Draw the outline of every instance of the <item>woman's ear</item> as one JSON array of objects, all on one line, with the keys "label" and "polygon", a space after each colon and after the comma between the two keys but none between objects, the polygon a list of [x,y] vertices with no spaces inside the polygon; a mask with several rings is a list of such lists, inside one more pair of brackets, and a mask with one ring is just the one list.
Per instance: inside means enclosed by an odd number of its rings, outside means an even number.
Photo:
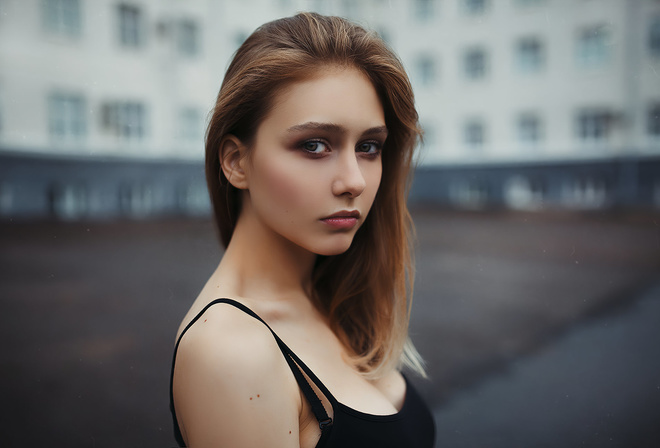
[{"label": "woman's ear", "polygon": [[239,189],[247,189],[248,185],[246,173],[244,167],[246,160],[245,153],[246,149],[238,138],[231,134],[225,136],[221,142],[219,150],[219,157],[222,171],[230,184]]}]

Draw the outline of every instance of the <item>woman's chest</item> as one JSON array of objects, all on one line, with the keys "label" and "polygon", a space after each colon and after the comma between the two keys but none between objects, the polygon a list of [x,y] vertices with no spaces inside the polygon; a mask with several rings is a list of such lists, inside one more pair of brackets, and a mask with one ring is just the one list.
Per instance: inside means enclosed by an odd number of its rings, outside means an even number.
[{"label": "woman's chest", "polygon": [[348,407],[365,413],[377,415],[389,415],[397,412],[402,406],[405,396],[406,385],[402,375],[397,371],[392,371],[378,379],[369,379],[358,372],[352,364],[348,351],[329,328],[308,327],[304,329],[284,331],[280,336],[289,347],[313,373],[331,396],[330,398],[309,378],[325,404],[330,405],[333,398],[338,402]]}]

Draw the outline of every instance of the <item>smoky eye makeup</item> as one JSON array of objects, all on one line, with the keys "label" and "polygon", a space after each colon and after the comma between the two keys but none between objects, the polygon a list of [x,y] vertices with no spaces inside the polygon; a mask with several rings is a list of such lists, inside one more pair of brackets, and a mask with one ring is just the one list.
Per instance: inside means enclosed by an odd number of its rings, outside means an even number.
[{"label": "smoky eye makeup", "polygon": [[[307,138],[299,141],[293,145],[295,150],[301,151],[306,156],[313,158],[319,158],[323,157],[328,153],[332,152],[332,144],[327,139],[321,138]],[[355,145],[354,150],[359,157],[370,159],[374,159],[380,157],[384,143],[376,138],[359,142]]]},{"label": "smoky eye makeup", "polygon": [[[342,126],[332,123],[308,122],[287,128],[283,143],[293,150],[298,151],[311,158],[323,158],[336,147],[341,147],[346,143],[345,139],[349,137],[349,130]],[[370,159],[379,157],[387,137],[387,128],[383,126],[377,126],[364,130],[353,149],[359,157]]]},{"label": "smoky eye makeup", "polygon": [[376,152],[382,150],[383,144],[380,140],[366,140],[359,142],[356,146],[356,151],[361,152]]},{"label": "smoky eye makeup", "polygon": [[327,139],[318,137],[309,137],[307,138],[298,139],[291,143],[290,147],[291,149],[300,153],[306,157],[313,159],[323,158],[332,151],[332,145]]},{"label": "smoky eye makeup", "polygon": [[380,141],[376,140],[366,140],[368,141],[363,141],[357,144],[355,148],[356,153],[357,153],[362,157],[371,159],[380,157],[382,150],[383,145]]},{"label": "smoky eye makeup", "polygon": [[328,143],[321,139],[315,139],[309,139],[302,142],[299,146],[303,151],[309,154],[317,156],[329,151],[330,147]]}]

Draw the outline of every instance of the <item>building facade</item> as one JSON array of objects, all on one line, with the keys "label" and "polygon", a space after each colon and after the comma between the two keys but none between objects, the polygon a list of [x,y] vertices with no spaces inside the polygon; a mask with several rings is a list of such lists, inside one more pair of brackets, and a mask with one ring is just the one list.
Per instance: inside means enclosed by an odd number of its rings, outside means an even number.
[{"label": "building facade", "polygon": [[402,9],[398,17],[408,17],[408,29],[392,27],[392,36],[412,75],[427,139],[421,158],[424,168],[419,172],[416,193],[429,200],[471,207],[498,205],[529,208],[547,207],[600,208],[619,206],[660,206],[659,164],[660,148],[660,54],[658,48],[660,24],[660,2],[653,0],[463,0],[451,1],[417,0],[407,15]]},{"label": "building facade", "polygon": [[204,127],[232,52],[261,23],[302,10],[345,16],[378,32],[399,54],[412,79],[425,136],[411,199],[458,207],[573,208],[660,207],[660,1],[654,0],[93,0],[0,0],[0,214],[4,216],[55,216],[66,219],[164,214],[205,214],[209,212],[202,167]]}]

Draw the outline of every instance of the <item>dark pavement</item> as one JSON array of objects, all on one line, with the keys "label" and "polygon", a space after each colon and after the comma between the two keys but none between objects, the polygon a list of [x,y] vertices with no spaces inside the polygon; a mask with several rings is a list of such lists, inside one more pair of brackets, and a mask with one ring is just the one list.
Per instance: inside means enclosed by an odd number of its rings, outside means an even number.
[{"label": "dark pavement", "polygon": [[[612,446],[660,446],[658,433],[649,422],[660,421],[660,355],[656,349],[660,334],[657,280],[660,276],[660,220],[658,215],[577,215],[552,213],[448,213],[420,208],[413,213],[418,229],[417,282],[412,327],[413,338],[427,361],[432,381],[416,380],[437,414],[439,446],[459,447]],[[220,252],[211,223],[204,221],[169,220],[156,222],[84,223],[0,223],[0,335],[3,341],[0,430],[4,446],[137,447],[173,446],[168,406],[168,385],[173,339],[179,321],[219,259]]]},{"label": "dark pavement", "polygon": [[587,320],[547,346],[529,356],[511,360],[504,368],[474,386],[456,394],[453,399],[439,405],[435,410],[436,423],[440,436],[440,446],[455,447],[616,447],[657,448],[660,444],[660,280],[656,286],[641,295],[637,301],[619,310]]}]

